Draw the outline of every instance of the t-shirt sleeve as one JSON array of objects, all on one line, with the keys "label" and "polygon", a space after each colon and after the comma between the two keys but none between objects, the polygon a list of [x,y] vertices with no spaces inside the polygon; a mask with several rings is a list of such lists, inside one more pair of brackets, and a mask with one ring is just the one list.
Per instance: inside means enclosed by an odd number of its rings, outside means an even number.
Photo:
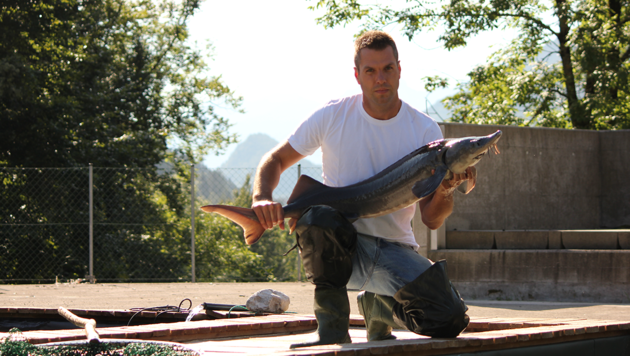
[{"label": "t-shirt sleeve", "polygon": [[288,141],[291,146],[299,153],[304,156],[312,155],[321,145],[324,131],[322,127],[323,125],[324,112],[325,108],[323,108],[316,111],[299,125],[293,133],[289,136]]}]

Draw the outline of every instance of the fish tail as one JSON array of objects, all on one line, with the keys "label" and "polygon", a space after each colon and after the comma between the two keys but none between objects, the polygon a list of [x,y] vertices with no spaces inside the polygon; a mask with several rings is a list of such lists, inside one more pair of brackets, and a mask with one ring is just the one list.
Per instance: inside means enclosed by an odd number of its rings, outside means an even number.
[{"label": "fish tail", "polygon": [[260,223],[256,215],[252,209],[233,206],[221,205],[208,205],[200,207],[202,211],[209,213],[216,213],[225,217],[236,223],[243,228],[245,241],[247,245],[251,245],[257,242],[265,231],[265,228]]}]

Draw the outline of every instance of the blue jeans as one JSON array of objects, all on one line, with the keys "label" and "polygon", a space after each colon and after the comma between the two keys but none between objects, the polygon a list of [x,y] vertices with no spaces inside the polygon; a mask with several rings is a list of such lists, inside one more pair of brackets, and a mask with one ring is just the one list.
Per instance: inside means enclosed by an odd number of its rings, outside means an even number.
[{"label": "blue jeans", "polygon": [[358,233],[356,250],[352,258],[353,270],[346,288],[356,290],[363,290],[381,295],[392,296],[401,288],[414,280],[431,266],[432,262],[419,254],[410,246],[389,241],[379,238]]}]

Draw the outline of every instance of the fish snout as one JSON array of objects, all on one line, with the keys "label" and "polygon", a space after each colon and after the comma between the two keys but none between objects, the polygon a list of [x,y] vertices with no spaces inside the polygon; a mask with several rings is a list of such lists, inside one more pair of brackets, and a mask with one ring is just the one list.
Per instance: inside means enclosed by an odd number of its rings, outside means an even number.
[{"label": "fish snout", "polygon": [[473,137],[466,137],[453,142],[448,148],[445,157],[445,162],[451,172],[460,174],[465,172],[466,168],[476,165],[486,153],[492,149],[498,154],[498,150],[496,146],[502,134],[501,129],[496,132],[487,136]]}]

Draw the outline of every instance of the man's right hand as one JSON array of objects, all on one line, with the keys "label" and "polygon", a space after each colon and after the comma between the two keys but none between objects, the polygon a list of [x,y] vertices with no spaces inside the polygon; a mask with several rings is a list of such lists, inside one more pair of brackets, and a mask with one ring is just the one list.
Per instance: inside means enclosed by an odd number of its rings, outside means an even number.
[{"label": "man's right hand", "polygon": [[261,160],[254,178],[253,193],[253,201],[252,208],[263,228],[270,229],[277,225],[282,229],[285,230],[284,217],[284,212],[280,203],[272,201],[272,193],[279,183],[281,173],[304,157],[299,153],[286,140],[265,155]]},{"label": "man's right hand", "polygon": [[280,203],[269,200],[263,200],[252,203],[252,209],[256,214],[261,225],[266,229],[270,229],[277,225],[282,229],[285,230],[284,219],[284,212]]}]

